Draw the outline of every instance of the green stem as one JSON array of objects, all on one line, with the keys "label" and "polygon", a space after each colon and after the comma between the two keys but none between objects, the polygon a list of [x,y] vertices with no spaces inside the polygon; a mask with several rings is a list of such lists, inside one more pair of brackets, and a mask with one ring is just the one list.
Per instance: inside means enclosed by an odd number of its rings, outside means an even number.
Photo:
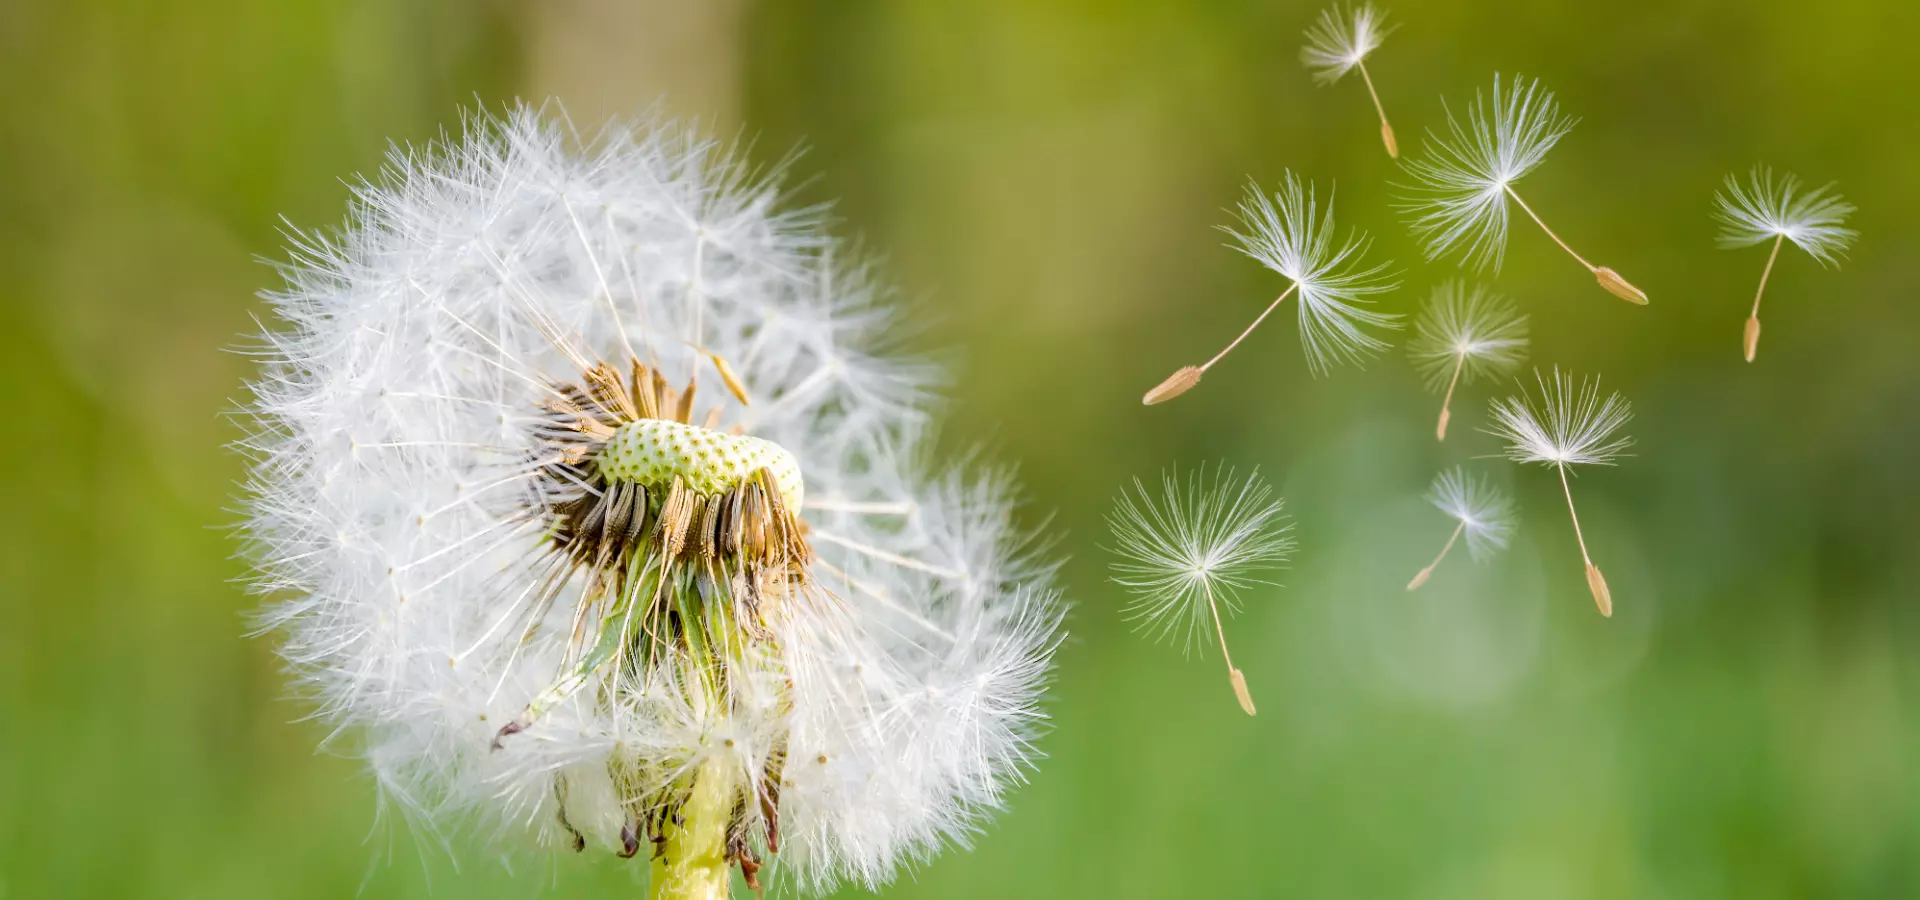
[{"label": "green stem", "polygon": [[727,832],[736,796],[732,775],[724,760],[712,759],[699,765],[694,771],[686,800],[679,810],[679,822],[669,821],[665,824],[663,852],[652,863],[648,900],[726,900],[730,896],[731,874],[726,851]]},{"label": "green stem", "polygon": [[[732,883],[727,841],[738,795],[736,774],[724,755],[714,755],[696,765],[687,777],[685,799],[663,825],[661,850],[651,865],[649,900],[728,900]],[[714,656],[713,637],[731,634],[736,626],[731,620],[732,603],[729,598],[704,596],[698,586],[698,577],[676,591],[687,644],[682,677],[697,712],[705,714],[720,706],[725,695],[723,671]]]}]

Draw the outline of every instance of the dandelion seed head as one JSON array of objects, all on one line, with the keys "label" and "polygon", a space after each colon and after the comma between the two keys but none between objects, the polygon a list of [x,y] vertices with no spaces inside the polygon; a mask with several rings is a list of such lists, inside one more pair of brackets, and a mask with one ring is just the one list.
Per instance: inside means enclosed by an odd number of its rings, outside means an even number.
[{"label": "dandelion seed head", "polygon": [[1211,621],[1210,598],[1229,614],[1240,610],[1240,596],[1251,587],[1270,584],[1269,573],[1284,566],[1295,547],[1281,501],[1257,471],[1240,480],[1231,469],[1202,467],[1183,476],[1176,470],[1163,474],[1157,494],[1136,478],[1131,491],[1123,490],[1108,518],[1117,559],[1111,566],[1113,580],[1133,595],[1124,612],[1137,629],[1159,640],[1177,638],[1189,649],[1204,645]]},{"label": "dandelion seed head", "polygon": [[1324,375],[1335,362],[1359,363],[1389,346],[1370,332],[1366,328],[1399,328],[1401,317],[1371,309],[1372,297],[1399,287],[1386,262],[1362,269],[1371,241],[1363,232],[1354,231],[1337,243],[1331,196],[1322,212],[1314,187],[1287,171],[1280,190],[1270,196],[1251,183],[1237,212],[1243,229],[1222,228],[1236,240],[1238,250],[1294,282],[1300,337],[1312,372]]},{"label": "dandelion seed head", "polygon": [[1305,32],[1307,43],[1302,51],[1302,63],[1314,72],[1315,81],[1332,84],[1363,62],[1393,29],[1385,26],[1386,13],[1364,3],[1358,6],[1340,4],[1322,11],[1317,21]]},{"label": "dandelion seed head", "polygon": [[1460,250],[1466,266],[1500,269],[1508,230],[1508,194],[1510,186],[1535,168],[1577,121],[1561,113],[1551,92],[1541,89],[1537,81],[1515,76],[1504,90],[1497,74],[1489,98],[1477,94],[1461,119],[1448,109],[1446,133],[1427,132],[1421,157],[1407,161],[1405,169],[1414,180],[1413,193],[1400,208],[1410,216],[1412,231],[1423,241],[1426,257],[1433,260]]},{"label": "dandelion seed head", "polygon": [[1859,233],[1843,225],[1855,208],[1843,200],[1831,183],[1808,191],[1794,174],[1775,175],[1768,167],[1756,166],[1743,184],[1734,174],[1727,177],[1724,192],[1716,192],[1717,219],[1723,224],[1717,241],[1722,248],[1747,247],[1783,236],[1823,265],[1835,265]]},{"label": "dandelion seed head", "polygon": [[1555,368],[1550,382],[1536,370],[1537,398],[1523,388],[1520,394],[1496,401],[1492,407],[1493,427],[1488,432],[1509,442],[1506,457],[1520,463],[1537,462],[1563,467],[1571,465],[1607,465],[1632,445],[1630,437],[1614,434],[1632,417],[1628,402],[1617,392],[1601,396],[1599,378],[1576,380]]},{"label": "dandelion seed head", "polygon": [[905,326],[876,277],[822,231],[820,209],[786,207],[771,172],[757,172],[722,147],[658,118],[577,135],[555,109],[518,108],[505,116],[474,115],[458,137],[393,151],[380,178],[357,187],[351,217],[340,232],[297,234],[252,390],[252,469],[245,530],[271,628],[296,682],[371,770],[385,803],[434,836],[467,827],[502,845],[581,845],[630,852],[650,826],[634,810],[673,809],[694,777],[725,786],[737,861],[770,857],[804,890],[876,884],[972,833],[1030,765],[1060,620],[1050,563],[1011,521],[1016,494],[1006,477],[976,465],[932,466],[925,447],[939,371],[900,347]]},{"label": "dandelion seed head", "polygon": [[1504,376],[1521,364],[1528,350],[1528,320],[1509,299],[1480,287],[1469,289],[1458,282],[1449,282],[1433,291],[1415,322],[1414,335],[1408,346],[1409,356],[1431,390],[1440,391],[1452,381],[1457,367],[1460,380],[1469,383],[1481,376]]},{"label": "dandelion seed head", "polygon": [[1471,475],[1462,468],[1458,467],[1440,473],[1432,483],[1427,497],[1431,504],[1458,522],[1467,540],[1469,551],[1477,561],[1507,547],[1515,524],[1514,506],[1507,494],[1483,478]]}]

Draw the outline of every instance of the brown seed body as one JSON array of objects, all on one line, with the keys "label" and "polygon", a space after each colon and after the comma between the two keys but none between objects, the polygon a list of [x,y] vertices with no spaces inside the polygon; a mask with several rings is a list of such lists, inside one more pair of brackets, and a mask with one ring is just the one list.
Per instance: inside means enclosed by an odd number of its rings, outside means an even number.
[{"label": "brown seed body", "polygon": [[1601,287],[1620,298],[1639,305],[1647,305],[1649,301],[1646,294],[1606,266],[1594,268],[1593,273]]},{"label": "brown seed body", "polygon": [[1158,385],[1146,393],[1143,398],[1143,405],[1155,405],[1175,398],[1191,389],[1199,383],[1204,370],[1196,366],[1187,366],[1178,370]]},{"label": "brown seed body", "polygon": [[749,400],[745,387],[729,363],[722,357],[714,353],[708,353],[709,357],[726,387],[742,405],[749,405]]},{"label": "brown seed body", "polygon": [[1230,670],[1230,680],[1239,704],[1245,713],[1250,716],[1256,716],[1256,709],[1251,697],[1241,670],[1235,668]]},{"label": "brown seed body", "polygon": [[1605,580],[1600,570],[1589,561],[1586,565],[1587,580],[1599,611],[1605,617],[1611,617],[1613,607],[1609,589]]}]

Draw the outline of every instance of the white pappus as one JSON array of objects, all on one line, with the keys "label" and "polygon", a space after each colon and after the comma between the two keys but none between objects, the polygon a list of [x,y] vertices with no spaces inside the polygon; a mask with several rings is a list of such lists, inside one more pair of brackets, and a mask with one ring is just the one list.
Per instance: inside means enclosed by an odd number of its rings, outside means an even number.
[{"label": "white pappus", "polygon": [[652,858],[651,897],[725,897],[735,866],[752,882],[764,864],[806,890],[880,883],[951,842],[964,842],[1031,762],[1062,611],[1051,586],[1052,566],[1010,522],[1014,493],[1003,473],[923,464],[936,370],[899,351],[900,320],[866,268],[841,260],[816,208],[787,209],[770,173],[756,173],[725,149],[657,118],[577,136],[556,111],[518,108],[502,118],[476,113],[459,137],[392,151],[382,177],[357,187],[349,222],[336,233],[295,235],[249,409],[256,422],[245,534],[289,668],[345,745],[363,754],[385,797],[433,836],[468,827],[506,847],[527,840]]}]

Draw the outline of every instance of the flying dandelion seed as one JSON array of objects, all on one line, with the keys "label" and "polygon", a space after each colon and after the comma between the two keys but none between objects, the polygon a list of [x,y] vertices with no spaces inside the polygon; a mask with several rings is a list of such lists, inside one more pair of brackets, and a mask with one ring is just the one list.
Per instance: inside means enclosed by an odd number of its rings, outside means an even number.
[{"label": "flying dandelion seed", "polygon": [[1434,290],[1415,322],[1415,336],[1409,344],[1409,356],[1431,390],[1445,390],[1436,430],[1438,440],[1445,441],[1450,415],[1450,406],[1456,387],[1463,381],[1470,383],[1481,375],[1502,376],[1511,372],[1524,358],[1528,350],[1527,321],[1507,299],[1477,287],[1470,291],[1456,281]]},{"label": "flying dandelion seed", "polygon": [[1424,584],[1461,537],[1465,536],[1470,555],[1477,561],[1507,547],[1514,525],[1513,505],[1508,495],[1481,478],[1469,475],[1461,468],[1457,467],[1437,475],[1426,498],[1433,505],[1458,523],[1439,554],[1408,583],[1407,590],[1415,590]]},{"label": "flying dandelion seed", "polygon": [[1399,316],[1367,309],[1371,297],[1399,286],[1386,271],[1391,262],[1360,268],[1371,241],[1361,231],[1350,232],[1345,241],[1336,244],[1331,195],[1323,214],[1312,186],[1287,171],[1280,191],[1270,198],[1252,183],[1237,213],[1246,231],[1222,228],[1236,240],[1240,251],[1293,282],[1244,331],[1205,364],[1179,369],[1142,398],[1145,406],[1169,401],[1197,385],[1203,374],[1233,350],[1287,298],[1296,294],[1300,338],[1311,370],[1318,376],[1336,362],[1358,362],[1387,348],[1387,343],[1363,330],[1368,327],[1397,328]]},{"label": "flying dandelion seed", "polygon": [[1384,27],[1385,14],[1369,4],[1357,6],[1338,5],[1324,10],[1315,24],[1306,33],[1307,43],[1302,52],[1303,64],[1314,71],[1315,80],[1326,85],[1336,82],[1355,68],[1360,72],[1380,119],[1382,143],[1391,157],[1398,158],[1397,142],[1381,101],[1365,65],[1365,60],[1393,29]]},{"label": "flying dandelion seed", "polygon": [[1125,612],[1138,629],[1160,640],[1179,635],[1189,649],[1204,645],[1204,633],[1209,625],[1221,649],[1235,695],[1244,712],[1251,717],[1256,711],[1241,670],[1234,665],[1224,634],[1222,608],[1228,616],[1239,611],[1239,594],[1254,586],[1271,584],[1264,575],[1285,565],[1294,548],[1282,502],[1256,472],[1241,481],[1230,469],[1216,468],[1210,478],[1204,466],[1183,479],[1176,471],[1165,474],[1157,496],[1136,478],[1131,492],[1123,490],[1108,521],[1116,542],[1112,579],[1134,595]]},{"label": "flying dandelion seed", "polygon": [[1516,77],[1504,92],[1496,74],[1489,104],[1478,93],[1467,111],[1464,123],[1449,111],[1447,136],[1429,132],[1423,145],[1424,157],[1406,162],[1405,169],[1417,181],[1415,198],[1401,207],[1412,215],[1412,231],[1425,242],[1427,258],[1434,259],[1462,249],[1467,265],[1500,269],[1508,232],[1508,198],[1514,201],[1551,239],[1595,276],[1598,284],[1619,298],[1645,306],[1648,297],[1608,267],[1592,265],[1550,229],[1513,188],[1513,184],[1541,164],[1549,150],[1574,126],[1575,120],[1561,113],[1551,93],[1540,89],[1538,82]]},{"label": "flying dandelion seed", "polygon": [[1523,389],[1520,394],[1496,402],[1492,407],[1493,427],[1487,432],[1510,442],[1506,455],[1515,462],[1553,465],[1559,474],[1582,555],[1589,588],[1602,615],[1611,617],[1612,601],[1604,577],[1589,555],[1571,493],[1567,470],[1570,465],[1609,465],[1631,445],[1631,438],[1613,435],[1631,418],[1630,406],[1618,392],[1601,397],[1598,378],[1576,382],[1554,369],[1551,385],[1535,370],[1541,394],[1535,399]]},{"label": "flying dandelion seed", "polygon": [[[393,152],[381,180],[359,187],[350,223],[337,237],[302,236],[275,304],[284,327],[264,334],[265,372],[252,386],[258,425],[247,531],[290,668],[340,732],[353,734],[385,795],[429,830],[476,821],[485,832],[651,859],[651,898],[725,898],[736,866],[751,887],[774,853],[804,890],[883,883],[903,865],[968,836],[1030,764],[1060,619],[1047,564],[1010,523],[1011,490],[1000,475],[918,470],[932,369],[892,349],[896,315],[863,268],[838,262],[815,209],[782,210],[776,186],[718,147],[656,120],[582,139],[539,111],[520,108],[503,120],[476,115],[460,140]],[[726,387],[703,406],[697,380],[710,374]]]},{"label": "flying dandelion seed", "polygon": [[1724,193],[1716,193],[1717,217],[1723,225],[1717,241],[1722,248],[1742,248],[1772,239],[1772,248],[1763,272],[1743,334],[1743,350],[1746,361],[1754,361],[1761,329],[1758,313],[1767,282],[1783,242],[1791,241],[1823,266],[1837,266],[1837,256],[1841,256],[1859,233],[1843,226],[1846,218],[1856,209],[1833,191],[1833,183],[1805,192],[1797,176],[1789,174],[1776,178],[1768,168],[1756,165],[1744,186],[1733,174],[1727,177]]}]

